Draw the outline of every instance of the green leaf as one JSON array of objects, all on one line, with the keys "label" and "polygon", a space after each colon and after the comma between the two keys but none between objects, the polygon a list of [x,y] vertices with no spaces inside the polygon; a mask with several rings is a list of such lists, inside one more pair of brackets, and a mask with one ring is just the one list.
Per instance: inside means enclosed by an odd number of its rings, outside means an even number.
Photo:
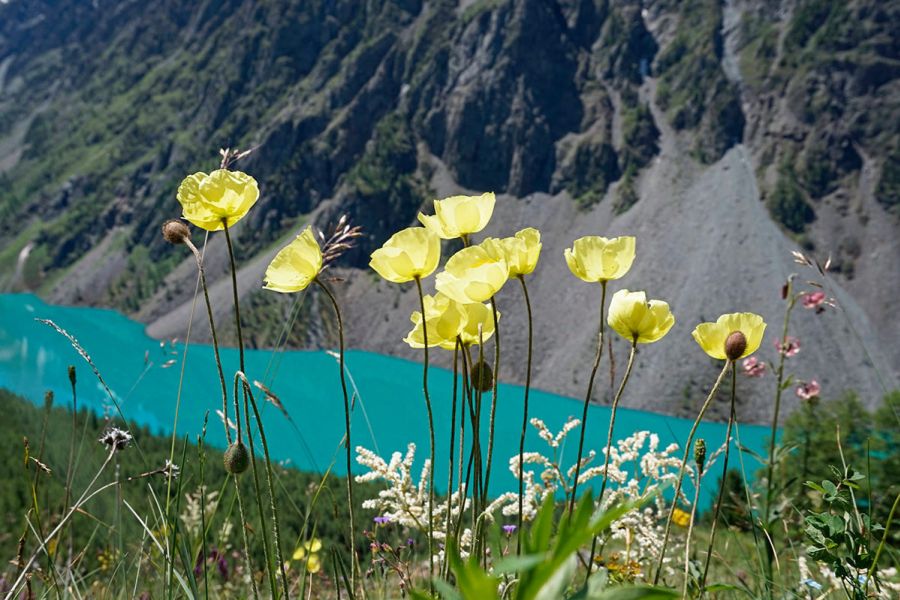
[{"label": "green leaf", "polygon": [[494,568],[494,572],[499,573],[509,573],[528,570],[547,558],[549,554],[548,552],[537,554],[529,554],[518,556],[508,556],[498,561]]},{"label": "green leaf", "polygon": [[[455,540],[451,539],[447,547],[447,551],[451,569],[456,577],[456,582],[461,598],[468,600],[499,600],[498,592],[499,578],[493,577],[484,572],[478,563],[476,556],[471,556],[468,561],[462,561]],[[452,595],[447,598],[453,599]]]},{"label": "green leaf", "polygon": [[820,485],[815,483],[811,481],[807,481],[805,484],[806,486],[819,492],[823,494],[827,493],[826,492],[825,488]]},{"label": "green leaf", "polygon": [[718,583],[716,584],[712,584],[705,587],[705,592],[712,592],[731,591],[740,592],[751,598],[756,598],[756,595],[744,587],[734,585],[730,584]]},{"label": "green leaf", "polygon": [[589,600],[666,600],[680,597],[679,593],[672,589],[647,586],[635,586],[631,587],[613,587],[596,596],[591,597]]}]

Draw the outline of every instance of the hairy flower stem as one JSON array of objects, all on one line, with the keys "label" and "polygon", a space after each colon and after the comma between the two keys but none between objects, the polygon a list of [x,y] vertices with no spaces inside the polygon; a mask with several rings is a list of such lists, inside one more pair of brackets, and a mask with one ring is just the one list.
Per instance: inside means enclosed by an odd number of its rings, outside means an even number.
[{"label": "hairy flower stem", "polygon": [[265,459],[266,477],[273,522],[273,540],[275,555],[275,560],[279,567],[283,594],[283,598],[289,598],[289,589],[283,557],[280,544],[280,527],[275,495],[274,479],[271,459],[261,416],[250,385],[244,373],[238,373],[242,380],[244,391],[246,420],[249,428],[249,415],[247,409],[248,399],[256,420]]},{"label": "hairy flower stem", "polygon": [[[454,478],[455,438],[457,414],[458,370],[458,364],[460,345],[460,341],[457,336],[454,349],[453,362],[453,372],[452,395],[449,450],[448,473],[447,500],[447,511],[445,531],[448,536],[451,530],[453,484]],[[447,571],[445,576],[449,575],[449,561],[445,559],[445,563]]]},{"label": "hairy flower stem", "polygon": [[684,446],[685,450],[676,482],[674,495],[667,519],[662,546],[660,551],[653,585],[657,585],[661,576],[665,553],[668,543],[673,517],[681,491],[684,476],[687,464],[692,451],[692,444],[695,433],[708,408],[715,396],[727,372],[733,361],[727,360],[724,365],[692,426]]},{"label": "hairy flower stem", "polygon": [[355,521],[353,491],[353,478],[351,473],[352,461],[351,428],[350,402],[346,383],[344,334],[342,316],[337,300],[331,291],[320,279],[316,278],[314,282],[320,287],[329,299],[334,310],[338,326],[339,342],[339,366],[344,408],[345,424],[345,436],[348,505],[349,515],[349,544],[351,551],[351,575],[353,590],[357,588],[357,579],[359,572],[358,560],[355,548]]},{"label": "hairy flower stem", "polygon": [[[684,577],[682,598],[688,598],[689,576],[690,554],[690,546],[699,498],[701,479],[701,475],[698,468],[698,472],[695,485],[695,491],[692,504],[685,545],[685,556]],[[702,582],[698,588],[700,591],[700,595],[702,598]],[[710,545],[709,552],[713,549]]]},{"label": "hairy flower stem", "polygon": [[203,263],[203,256],[189,238],[185,238],[185,243],[193,254],[197,263],[201,287],[203,291],[212,338],[214,355],[221,387],[222,391],[223,407],[223,422],[226,435],[226,439],[229,445],[232,443],[231,434],[228,424],[228,392],[222,364],[212,308]]},{"label": "hairy flower stem", "polygon": [[429,351],[428,347],[426,315],[421,279],[417,276],[415,280],[418,292],[422,317],[423,345],[424,354],[423,375],[423,389],[427,412],[429,428],[430,456],[428,508],[429,512],[428,527],[429,575],[429,592],[434,596],[434,492],[435,450],[435,439],[432,407],[428,387]]},{"label": "hairy flower stem", "polygon": [[[608,483],[608,472],[617,408],[623,392],[631,374],[637,350],[637,341],[636,337],[632,344],[625,372],[622,380],[614,398],[611,408],[610,421],[608,432],[602,482],[600,492],[597,498],[598,505],[602,505],[604,493]],[[590,576],[598,541],[598,536],[594,536],[592,543],[591,551],[589,561],[587,565],[587,573],[586,580]]]},{"label": "hairy flower stem", "polygon": [[577,495],[578,481],[580,474],[587,420],[588,413],[595,377],[602,357],[603,349],[603,339],[605,328],[605,321],[604,317],[606,293],[606,281],[601,281],[601,295],[600,320],[597,351],[589,379],[588,386],[584,402],[575,472],[571,496],[569,500],[568,513],[572,516]]},{"label": "hairy flower stem", "polygon": [[[461,418],[461,431],[459,465],[459,490],[462,506],[455,530],[455,538],[459,540],[464,518],[464,509],[468,495],[472,473],[473,460],[475,455],[473,440],[473,448],[469,453],[464,479],[463,475],[465,423],[465,410],[468,406],[470,418],[474,424],[474,411],[471,386],[469,384],[468,365],[471,359],[467,360],[468,347],[464,347],[462,355],[463,361],[463,402]],[[474,513],[474,500],[473,502],[473,515]]]},{"label": "hairy flower stem", "polygon": [[[268,577],[272,598],[277,598],[277,586],[271,547],[267,528],[262,522],[265,518],[265,511],[262,498],[262,491],[259,479],[255,446],[249,411],[249,405],[246,388],[242,388],[242,392],[245,420],[246,436],[248,441],[247,445],[249,450],[251,471],[254,489],[254,497],[260,518],[267,577]],[[234,377],[234,397],[237,406],[238,400],[239,382],[243,373],[239,371]],[[239,407],[235,406],[235,410],[239,413]]]},{"label": "hairy flower stem", "polygon": [[238,503],[239,513],[241,524],[242,536],[244,547],[244,552],[245,564],[251,584],[251,587],[254,599],[259,599],[259,592],[254,574],[253,566],[250,555],[250,547],[248,533],[247,520],[245,514],[242,495],[240,491],[240,486],[236,475],[231,475],[235,483],[235,490]]},{"label": "hairy flower stem", "polygon": [[[238,478],[237,474],[231,474],[234,483],[235,491],[238,503],[240,522],[240,528],[243,534],[244,556],[247,570],[251,583],[254,598],[259,599],[259,591],[255,580],[253,566],[251,558],[248,531],[248,525]],[[237,442],[242,442],[243,438],[242,433],[242,420],[237,391],[237,377],[235,380],[233,401],[235,417],[236,434],[235,438]],[[250,440],[251,446],[251,460],[254,464],[255,469],[255,461],[252,457],[252,440]],[[269,566],[268,557],[268,550],[267,552],[267,567]],[[227,418],[224,425],[228,429]],[[267,542],[264,537],[265,546],[267,549]],[[260,514],[262,517],[262,511],[260,508]]]},{"label": "hairy flower stem", "polygon": [[486,507],[489,493],[489,485],[492,463],[492,458],[494,443],[496,408],[497,407],[500,364],[500,347],[499,314],[496,305],[496,300],[492,296],[491,301],[494,329],[494,355],[492,397],[489,420],[489,432],[487,453],[484,482],[482,490],[482,505]]},{"label": "hairy flower stem", "polygon": [[[764,515],[762,524],[768,533],[771,514],[771,508],[774,485],[774,473],[776,438],[783,389],[784,369],[786,356],[785,347],[788,334],[791,313],[798,297],[793,294],[793,286],[792,281],[789,277],[785,288],[786,305],[781,338],[780,339],[779,363],[777,371],[775,399],[769,444]],[[773,581],[772,564],[774,556],[771,544],[766,544],[765,582],[767,594],[771,598]]]},{"label": "hairy flower stem", "polygon": [[533,350],[533,320],[531,304],[524,276],[519,274],[518,278],[521,284],[527,312],[528,324],[528,339],[526,373],[526,379],[523,406],[523,417],[522,430],[520,435],[518,475],[519,482],[518,499],[517,540],[516,554],[520,556],[522,546],[524,498],[524,449],[529,411],[529,396],[531,381]]},{"label": "hairy flower stem", "polygon": [[239,368],[241,372],[245,372],[244,352],[244,348],[241,324],[236,270],[233,246],[228,225],[226,219],[223,219],[224,231],[225,233],[230,263],[230,267],[232,282],[236,330],[238,340],[239,358]]},{"label": "hairy flower stem", "polygon": [[[470,384],[469,388],[470,394],[469,400],[470,408],[470,416],[472,424],[472,446],[470,456],[470,462],[474,470],[472,478],[472,515],[473,549],[478,538],[478,532],[475,527],[481,499],[480,489],[482,469],[482,460],[480,441],[481,407],[482,392]],[[466,347],[468,363],[469,378],[474,371],[474,364],[468,347]],[[479,343],[478,365],[483,362],[483,344]],[[467,473],[467,489],[469,479]]]},{"label": "hairy flower stem", "polygon": [[712,522],[709,542],[703,572],[698,586],[700,597],[702,598],[709,568],[712,554],[719,516],[724,497],[731,443],[731,433],[736,420],[736,365],[732,362],[732,375],[731,398],[730,413],[729,420],[726,432],[725,449],[723,464],[723,472],[715,508]]}]

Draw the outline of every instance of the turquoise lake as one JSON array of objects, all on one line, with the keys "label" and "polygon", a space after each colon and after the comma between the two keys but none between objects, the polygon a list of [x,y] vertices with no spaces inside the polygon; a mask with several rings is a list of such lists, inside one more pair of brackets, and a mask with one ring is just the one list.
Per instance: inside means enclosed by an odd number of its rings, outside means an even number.
[{"label": "turquoise lake", "polygon": [[[42,402],[45,390],[53,390],[59,406],[72,403],[66,366],[75,365],[78,371],[79,404],[104,414],[116,415],[107,394],[66,338],[36,319],[50,319],[74,336],[90,355],[129,419],[147,425],[155,432],[171,434],[184,353],[184,343],[161,343],[146,336],[143,325],[110,310],[49,305],[30,294],[0,294],[0,385],[35,402]],[[337,360],[324,351],[291,351],[251,350],[246,353],[247,378],[264,382],[277,394],[296,423],[296,430],[273,405],[259,401],[273,457],[304,470],[322,471],[333,464],[338,475],[345,472],[339,445],[345,430]],[[416,477],[428,452],[428,431],[419,363],[362,351],[348,351],[346,363],[359,394],[352,420],[353,444],[365,446],[388,460],[394,451],[405,452],[408,442],[417,444]],[[176,432],[195,440],[209,411],[208,444],[224,446],[224,432],[216,410],[221,408],[221,395],[211,346],[189,344]],[[492,493],[517,489],[517,482],[508,469],[508,458],[517,454],[524,387],[502,384],[499,390]],[[432,367],[429,376],[436,428],[436,488],[445,489],[451,400],[452,372]],[[614,439],[621,439],[641,429],[659,434],[661,448],[674,441],[684,443],[692,422],[655,413],[619,408]],[[582,401],[534,389],[530,396],[530,415],[544,420],[551,431],[557,432],[569,416],[581,417]],[[605,443],[610,413],[608,406],[591,406],[585,446],[599,451]],[[768,427],[740,425],[736,443],[763,455],[768,433]],[[711,453],[724,442],[725,423],[702,423],[697,436],[705,438]],[[721,469],[721,459],[706,477],[700,505],[709,506]],[[569,434],[569,443],[561,449],[564,465],[572,464],[577,448],[577,428]],[[222,349],[227,379],[238,367],[238,352],[234,349]],[[525,450],[548,453],[548,447],[530,427]],[[748,476],[760,466],[754,459],[744,453],[743,460]],[[198,304],[195,327],[207,327],[202,307]],[[736,453],[732,453],[734,467],[741,466]]]}]

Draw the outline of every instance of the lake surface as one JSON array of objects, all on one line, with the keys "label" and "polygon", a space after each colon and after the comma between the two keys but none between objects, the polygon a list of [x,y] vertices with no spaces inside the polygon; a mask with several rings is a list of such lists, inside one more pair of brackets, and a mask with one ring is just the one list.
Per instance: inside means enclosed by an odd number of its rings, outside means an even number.
[{"label": "lake surface", "polygon": [[[171,434],[176,412],[180,376],[185,363],[177,432],[194,440],[202,429],[205,414],[209,413],[207,443],[224,447],[224,432],[216,410],[221,408],[221,394],[211,346],[190,344],[184,361],[185,344],[155,341],[145,334],[143,325],[110,310],[49,305],[31,294],[0,294],[0,386],[41,404],[45,390],[54,390],[58,406],[72,403],[66,366],[77,366],[79,403],[103,414],[116,415],[110,399],[89,368],[63,335],[35,319],[50,319],[78,339],[117,398],[125,416],[160,433]],[[340,443],[345,428],[337,359],[324,351],[249,350],[246,354],[247,378],[264,382],[282,401],[297,427],[292,426],[273,405],[262,401],[262,393],[257,393],[273,457],[305,470],[322,471],[332,465],[338,475],[345,472]],[[352,420],[353,444],[365,446],[388,460],[394,451],[405,452],[408,443],[415,442],[418,449],[414,474],[416,478],[428,453],[428,426],[422,391],[422,369],[419,363],[362,351],[349,351],[345,363],[359,394]],[[508,469],[508,458],[517,454],[524,389],[520,386],[500,384],[491,492],[517,489],[517,482]],[[659,434],[661,447],[686,440],[692,422],[655,413],[619,408],[614,439],[622,439],[641,429]],[[436,427],[437,453],[436,488],[445,489],[451,400],[452,372],[432,367],[429,378]],[[558,431],[570,415],[580,418],[583,401],[533,389],[530,396],[530,415],[544,420],[552,433]],[[600,450],[605,443],[610,411],[606,406],[591,406],[585,447]],[[737,436],[741,445],[765,455],[767,427],[740,425]],[[724,442],[725,423],[702,423],[697,436],[705,438],[711,453]],[[709,506],[720,472],[721,460],[705,479],[701,505]],[[565,466],[573,463],[579,434],[576,428],[560,451]],[[234,349],[221,349],[227,380],[238,367],[238,352]],[[550,454],[547,446],[530,427],[525,450]],[[207,328],[203,305],[198,303],[194,326]],[[760,466],[752,457],[743,455],[748,476]],[[621,403],[628,405],[627,389]],[[732,464],[740,467],[736,452]],[[354,464],[355,473],[365,469]]]}]

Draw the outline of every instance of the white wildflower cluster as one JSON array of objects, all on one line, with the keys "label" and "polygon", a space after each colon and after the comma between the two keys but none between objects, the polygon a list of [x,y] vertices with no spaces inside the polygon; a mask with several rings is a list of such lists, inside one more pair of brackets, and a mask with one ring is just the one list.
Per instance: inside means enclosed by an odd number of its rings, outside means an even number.
[{"label": "white wildflower cluster", "polygon": [[[390,461],[386,461],[375,453],[361,446],[357,446],[357,463],[368,468],[369,472],[355,477],[356,482],[383,482],[388,485],[378,493],[378,497],[366,500],[361,504],[364,508],[376,510],[380,515],[401,526],[427,533],[428,529],[428,505],[429,491],[428,486],[431,464],[429,460],[425,461],[416,484],[412,475],[416,449],[415,444],[409,443],[405,455],[395,451],[391,457]],[[461,495],[455,491],[446,502],[435,502],[433,529],[435,540],[445,541],[447,537],[446,526],[447,510],[452,511],[451,520],[456,521],[461,513],[469,507],[468,498],[461,504]],[[460,547],[465,549],[471,540],[471,533],[467,530],[461,534]]]},{"label": "white wildflower cluster", "polygon": [[[664,534],[664,521],[660,517],[668,512],[665,498],[658,492],[676,478],[682,461],[676,454],[679,445],[673,443],[660,450],[659,436],[648,431],[639,431],[614,444],[610,449],[608,488],[599,504],[605,508],[618,501],[630,502],[651,496],[655,499],[650,505],[629,512],[613,523],[608,535],[611,539],[622,540],[626,548],[626,559],[641,564],[653,564],[658,558]],[[552,433],[541,419],[533,418],[530,422],[551,450],[552,458],[537,452],[524,453],[523,479],[524,483],[523,520],[532,520],[546,497],[568,494],[572,487],[575,470],[574,464],[565,469],[560,463],[558,451],[567,434],[579,425],[579,420],[570,418],[558,433]],[[582,460],[579,486],[604,475],[605,447],[602,455],[591,449]],[[499,510],[504,516],[515,516],[518,512],[518,493],[509,492],[502,495],[488,506],[486,512],[493,513]],[[519,456],[515,455],[509,459],[509,469],[517,479],[519,472]],[[693,470],[687,465],[686,478],[692,477]],[[687,506],[691,502],[684,494],[681,499]],[[710,464],[718,452],[711,457]]]},{"label": "white wildflower cluster", "polygon": [[[630,511],[613,523],[607,534],[608,538],[623,541],[626,549],[626,560],[633,564],[655,564],[661,550],[668,505],[660,491],[677,478],[682,460],[676,454],[679,445],[673,443],[661,449],[659,436],[648,431],[638,431],[610,447],[608,487],[599,505],[605,508],[616,502],[635,502],[652,496],[653,501],[642,508]],[[362,507],[375,510],[394,523],[423,532],[427,531],[428,478],[431,464],[426,460],[416,484],[412,475],[416,446],[410,443],[405,454],[395,451],[388,462],[367,448],[357,447],[357,462],[370,470],[354,479],[359,482],[383,481],[388,485],[376,497],[363,502]],[[533,418],[529,421],[550,449],[550,458],[539,452],[524,452],[523,457],[523,519],[529,521],[535,518],[540,507],[547,497],[563,498],[572,489],[575,466],[561,466],[560,450],[568,434],[580,425],[579,419],[570,418],[558,432],[553,433],[541,419]],[[435,505],[435,539],[446,540],[446,510],[452,510],[454,520],[470,506],[467,498],[463,505],[457,492],[449,500]],[[518,516],[518,492],[503,493],[485,508],[484,517],[493,520],[498,511],[505,516]],[[605,447],[602,455],[591,449],[583,458],[579,486],[604,475]],[[464,555],[471,541],[471,532],[467,529],[461,533],[460,548]],[[509,468],[515,477],[519,477],[519,454],[509,458]],[[709,457],[706,465],[711,465],[725,445]],[[691,502],[684,490],[680,503],[689,507]],[[685,477],[693,480],[694,470],[688,464]],[[670,544],[671,556],[678,555],[678,545]]]},{"label": "white wildflower cluster", "polygon": [[[217,490],[207,491],[206,485],[200,485],[194,492],[185,494],[185,502],[184,509],[180,517],[185,528],[193,539],[200,539],[202,533],[203,515],[205,513],[207,521],[215,512],[219,494]],[[219,548],[223,551],[230,546],[229,541],[232,530],[231,520],[225,519],[217,537]],[[201,504],[205,498],[205,507]],[[203,506],[203,512],[201,512],[201,506]]]}]

